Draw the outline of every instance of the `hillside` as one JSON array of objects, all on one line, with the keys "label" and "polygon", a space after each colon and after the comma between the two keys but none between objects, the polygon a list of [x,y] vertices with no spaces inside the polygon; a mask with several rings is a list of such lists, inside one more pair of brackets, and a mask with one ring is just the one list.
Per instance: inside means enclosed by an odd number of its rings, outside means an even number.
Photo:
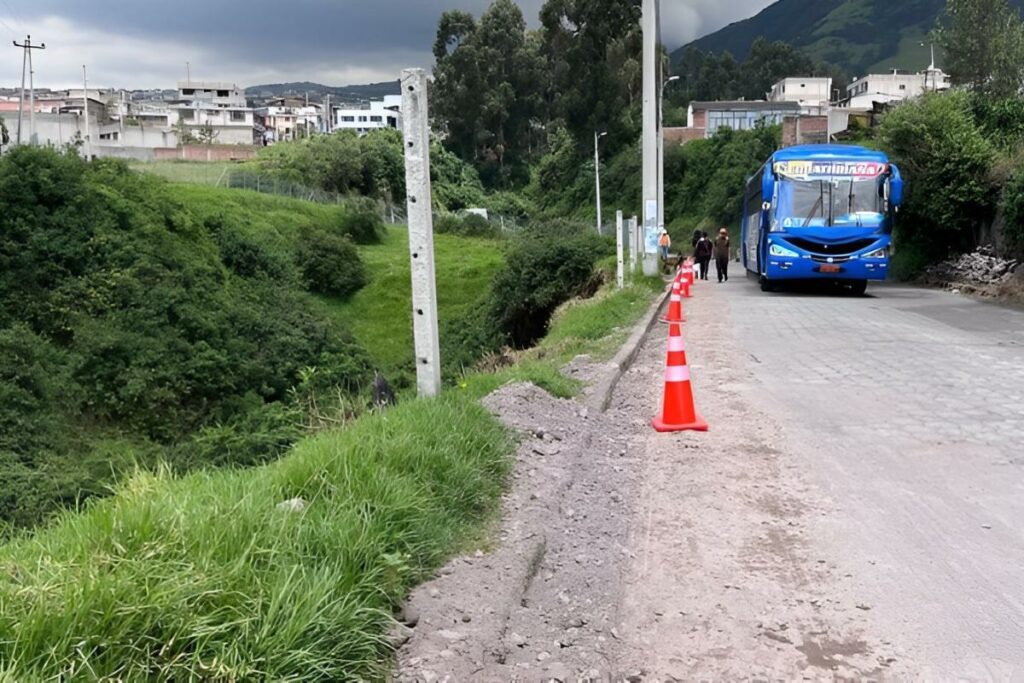
[{"label": "hillside", "polygon": [[[753,41],[759,37],[788,42],[815,58],[836,64],[853,75],[892,68],[915,70],[924,69],[929,61],[929,48],[922,46],[945,5],[945,0],[905,0],[899,3],[888,0],[779,0],[751,18],[731,24],[690,44],[698,49],[717,53],[728,51],[740,58],[746,55]],[[673,53],[673,59],[678,59],[689,45]],[[1012,5],[1024,7],[1024,0],[1011,0]]]},{"label": "hillside", "polygon": [[400,95],[400,84],[396,81],[359,85],[334,87],[312,82],[294,82],[279,84],[267,84],[250,86],[246,88],[246,96],[251,97],[262,97],[305,96],[308,92],[309,98],[318,100],[329,95],[338,102],[355,102],[382,98],[386,95]]}]

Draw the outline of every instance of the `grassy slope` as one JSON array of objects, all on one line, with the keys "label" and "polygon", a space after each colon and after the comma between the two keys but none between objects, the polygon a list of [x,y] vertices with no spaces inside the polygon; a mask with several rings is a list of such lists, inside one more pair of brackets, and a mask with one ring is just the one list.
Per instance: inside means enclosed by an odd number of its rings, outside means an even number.
[{"label": "grassy slope", "polygon": [[[493,374],[473,374],[439,400],[409,402],[383,416],[364,417],[347,430],[305,440],[280,462],[250,471],[194,474],[181,479],[140,475],[84,514],[72,514],[34,539],[0,547],[0,681],[61,677],[67,680],[92,680],[105,674],[125,679],[254,678],[325,680],[381,677],[388,655],[382,643],[390,608],[493,512],[508,470],[511,445],[499,424],[472,400],[510,380],[527,379],[567,396],[579,387],[559,374],[558,367],[578,353],[610,358],[662,284],[642,281],[619,292],[605,291],[593,300],[566,305],[554,319],[549,337],[512,367]],[[276,502],[301,496],[309,505],[303,514],[277,510]]]},{"label": "grassy slope", "polygon": [[231,171],[241,168],[240,164],[235,162],[208,162],[168,161],[155,161],[153,162],[135,162],[131,164],[134,169],[158,175],[170,181],[178,183],[190,183],[204,185],[216,185],[220,183],[224,183],[227,176]]},{"label": "grassy slope", "polygon": [[[386,371],[413,367],[410,261],[407,232],[404,228],[389,228],[383,244],[361,248],[361,252],[371,274],[370,284],[346,302],[325,301],[325,306],[351,330],[357,340]],[[500,241],[435,235],[436,271],[439,317],[442,322],[459,316],[470,306],[477,305],[487,289],[497,268],[502,262]]]}]

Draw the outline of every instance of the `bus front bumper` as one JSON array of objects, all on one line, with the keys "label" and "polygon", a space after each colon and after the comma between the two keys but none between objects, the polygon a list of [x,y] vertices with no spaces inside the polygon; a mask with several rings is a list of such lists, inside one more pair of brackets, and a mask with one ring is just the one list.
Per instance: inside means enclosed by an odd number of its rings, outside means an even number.
[{"label": "bus front bumper", "polygon": [[821,280],[868,280],[881,281],[886,279],[888,274],[888,259],[864,259],[858,258],[840,263],[823,263],[808,257],[791,258],[771,256],[769,258],[766,276],[769,280],[788,280],[792,279]]}]

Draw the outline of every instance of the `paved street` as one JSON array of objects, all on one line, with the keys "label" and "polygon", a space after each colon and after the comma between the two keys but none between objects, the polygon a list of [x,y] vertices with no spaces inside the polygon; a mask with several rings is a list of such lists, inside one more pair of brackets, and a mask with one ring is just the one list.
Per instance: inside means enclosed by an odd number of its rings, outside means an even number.
[{"label": "paved street", "polygon": [[[484,402],[524,435],[496,549],[455,560],[410,601],[420,623],[400,657],[399,680],[566,680],[576,677],[646,680],[823,679],[1024,680],[1024,359],[1024,313],[938,292],[891,286],[877,287],[866,299],[793,292],[766,294],[741,275],[728,284],[700,283],[686,306],[685,340],[698,408],[711,425],[710,433],[655,434],[649,422],[661,406],[666,326],[656,325],[613,394],[610,411],[594,416],[575,401],[558,401],[529,386],[508,386]],[[569,371],[597,377],[603,371],[582,361]]]},{"label": "paved street", "polygon": [[1024,363],[1024,313],[939,292],[892,286],[873,287],[867,299],[839,298],[802,293],[762,294],[752,282],[736,278],[713,294],[720,300],[725,293],[736,340],[751,360],[749,367],[763,389],[764,402],[788,429],[794,457],[835,505],[834,513],[819,519],[816,534],[835,549],[835,556],[859,569],[860,590],[871,599],[875,618],[884,621],[929,675],[1024,680]]}]

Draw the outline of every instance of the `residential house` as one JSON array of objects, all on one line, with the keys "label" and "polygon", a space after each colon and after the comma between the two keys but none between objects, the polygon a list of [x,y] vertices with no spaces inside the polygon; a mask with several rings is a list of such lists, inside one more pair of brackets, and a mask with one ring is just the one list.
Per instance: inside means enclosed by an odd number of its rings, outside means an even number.
[{"label": "residential house", "polygon": [[337,107],[332,110],[332,124],[334,130],[353,130],[362,134],[374,129],[389,128],[402,130],[401,95],[387,95],[380,101],[372,101],[365,107],[353,108]]},{"label": "residential house", "polygon": [[875,103],[884,104],[901,101],[918,97],[927,92],[946,90],[951,87],[951,80],[949,75],[933,65],[926,70],[916,73],[908,73],[895,70],[888,74],[870,74],[856,79],[847,88],[847,97],[840,105],[846,108],[861,110],[871,110]]}]

